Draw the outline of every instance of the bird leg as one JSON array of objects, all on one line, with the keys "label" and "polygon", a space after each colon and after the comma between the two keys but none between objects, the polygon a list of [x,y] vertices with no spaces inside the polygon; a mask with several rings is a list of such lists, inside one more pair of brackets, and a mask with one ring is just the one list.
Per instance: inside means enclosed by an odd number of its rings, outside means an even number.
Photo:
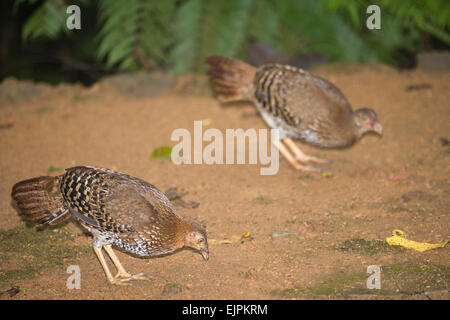
[{"label": "bird leg", "polygon": [[329,163],[330,161],[326,159],[323,159],[312,156],[307,155],[302,152],[292,139],[288,138],[286,138],[283,140],[293,153],[295,157],[296,160],[303,162],[308,162],[325,163]]},{"label": "bird leg", "polygon": [[272,142],[275,146],[286,159],[296,170],[307,171],[321,171],[321,169],[310,166],[307,166],[303,165],[296,161],[296,159],[292,156],[287,148],[283,145],[281,141],[277,140],[272,140]]},{"label": "bird leg", "polygon": [[141,273],[133,275],[129,274],[124,268],[110,245],[104,245],[104,249],[108,254],[116,267],[118,271],[118,272],[115,277],[116,278],[124,279],[143,280],[150,280],[150,278],[143,273]]},{"label": "bird leg", "polygon": [[111,284],[126,285],[130,285],[129,280],[130,282],[131,278],[127,278],[123,279],[115,277],[113,277],[110,271],[105,259],[101,250],[101,248],[96,248],[94,245],[94,251],[96,254],[103,268],[105,273],[108,280]]}]

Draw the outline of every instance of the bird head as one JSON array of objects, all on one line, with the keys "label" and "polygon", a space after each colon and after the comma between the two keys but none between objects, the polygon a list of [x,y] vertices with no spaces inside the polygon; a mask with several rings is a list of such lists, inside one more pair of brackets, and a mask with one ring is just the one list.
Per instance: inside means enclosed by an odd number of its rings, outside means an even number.
[{"label": "bird head", "polygon": [[209,256],[209,251],[206,232],[204,228],[200,225],[194,222],[190,225],[190,230],[186,233],[185,240],[185,246],[192,248],[199,251],[203,255],[204,260],[208,260]]},{"label": "bird head", "polygon": [[365,108],[357,110],[353,113],[353,120],[358,132],[358,137],[360,137],[364,134],[368,132],[374,132],[381,136],[383,132],[383,129],[377,118],[376,112],[371,109]]}]

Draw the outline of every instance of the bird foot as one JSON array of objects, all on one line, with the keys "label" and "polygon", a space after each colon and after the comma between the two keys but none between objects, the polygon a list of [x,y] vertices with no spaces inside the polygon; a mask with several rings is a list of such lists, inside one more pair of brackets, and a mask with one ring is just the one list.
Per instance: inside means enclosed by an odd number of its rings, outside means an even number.
[{"label": "bird foot", "polygon": [[321,168],[319,168],[307,165],[300,164],[299,162],[296,162],[292,164],[295,169],[298,170],[308,172],[321,172],[324,170]]},{"label": "bird foot", "polygon": [[108,279],[111,284],[120,285],[133,285],[132,281],[135,280],[151,280],[150,276],[149,278],[145,273],[139,273],[134,275],[128,274],[130,273],[119,272],[115,277]]},{"label": "bird foot", "polygon": [[131,278],[135,280],[148,280],[148,281],[152,279],[144,273],[137,273],[139,274],[132,275]]},{"label": "bird foot", "polygon": [[140,280],[151,280],[150,276],[149,278],[145,273],[140,273],[133,275],[132,275],[127,272],[118,272],[115,278],[121,279]]},{"label": "bird foot", "polygon": [[130,282],[134,279],[130,278],[123,278],[113,277],[108,279],[109,282],[114,285],[124,285],[122,286],[128,285],[132,285],[132,282]]},{"label": "bird foot", "polygon": [[[292,153],[294,160],[303,163],[313,162],[318,163],[329,163],[330,161],[326,159],[323,159],[312,156],[306,154],[302,151],[299,148],[290,138],[285,138],[283,141],[285,142],[287,147],[289,148]],[[286,156],[287,152],[288,153],[287,149],[283,148],[283,147],[279,145],[280,153],[281,152]],[[310,171],[318,171],[316,170],[307,170]],[[280,147],[282,148],[281,150]]]},{"label": "bird foot", "polygon": [[298,155],[295,156],[296,165],[293,166],[298,170],[304,171],[307,172],[323,172],[323,169],[308,165],[303,165],[302,163],[314,162],[315,163],[321,163],[323,164],[332,162],[330,160],[318,158],[313,156],[305,155],[304,154],[300,156]]},{"label": "bird foot", "polygon": [[306,155],[302,155],[300,156],[296,156],[295,159],[303,163],[311,162],[318,163],[326,164],[331,162],[330,160],[326,159],[319,158],[312,156]]}]

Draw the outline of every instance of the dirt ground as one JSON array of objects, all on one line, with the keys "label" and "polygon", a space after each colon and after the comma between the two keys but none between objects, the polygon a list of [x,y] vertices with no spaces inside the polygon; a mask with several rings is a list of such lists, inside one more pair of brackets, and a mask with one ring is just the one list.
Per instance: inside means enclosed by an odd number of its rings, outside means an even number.
[{"label": "dirt ground", "polygon": [[[207,128],[267,128],[250,104],[221,106],[212,96],[203,80],[193,86],[190,77],[177,82],[165,75],[123,75],[104,80],[89,88],[65,84],[54,87],[7,79],[0,87],[0,299],[374,299],[449,299],[450,246],[421,253],[414,250],[388,246],[384,240],[396,229],[403,230],[409,239],[423,242],[436,243],[449,238],[450,118],[450,73],[428,73],[419,70],[400,71],[381,66],[348,65],[323,67],[316,71],[340,87],[355,109],[365,106],[375,109],[384,128],[384,137],[366,136],[350,149],[328,151],[302,145],[305,152],[332,160],[331,164],[323,165],[326,174],[296,172],[281,158],[278,175],[260,176],[260,165],[175,165],[168,159],[149,160],[152,151],[161,146],[176,144],[169,139],[174,128],[185,128],[193,132],[193,120],[207,120]],[[71,221],[58,228],[37,231],[22,220],[12,205],[10,195],[12,185],[19,180],[46,174],[57,175],[65,168],[76,165],[90,165],[110,168],[142,178],[164,190],[174,186],[187,192],[183,199],[186,203],[198,202],[198,208],[174,204],[181,215],[191,217],[205,224],[210,240],[210,259],[207,263],[194,251],[182,250],[168,256],[149,259],[138,259],[119,252],[118,256],[130,273],[144,272],[152,277],[152,281],[138,281],[127,287],[109,285],[90,245],[92,239]],[[367,267],[371,265],[381,266],[381,290],[370,290],[366,288]],[[79,265],[81,272],[81,290],[66,288],[69,265]],[[251,237],[239,239],[249,231]]]}]

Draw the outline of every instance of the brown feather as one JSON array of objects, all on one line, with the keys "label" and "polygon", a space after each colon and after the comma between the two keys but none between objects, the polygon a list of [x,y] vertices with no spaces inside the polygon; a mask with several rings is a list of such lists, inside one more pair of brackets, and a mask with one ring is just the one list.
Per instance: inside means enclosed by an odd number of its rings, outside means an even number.
[{"label": "brown feather", "polygon": [[19,182],[13,186],[11,196],[26,219],[32,221],[38,221],[39,224],[48,224],[53,225],[70,218],[68,211],[64,204],[64,201],[59,190],[59,183],[61,176],[57,177],[39,177]]},{"label": "brown feather", "polygon": [[184,246],[186,235],[193,231],[202,233],[206,240],[206,232],[195,224],[185,220],[176,213],[169,200],[160,190],[143,180],[118,172],[103,168],[87,167],[73,167],[66,170],[64,175],[56,177],[39,177],[20,182],[13,187],[12,196],[17,203],[19,209],[28,220],[51,224],[59,223],[63,217],[73,216],[98,239],[103,243],[114,245],[130,253],[142,256],[150,256],[172,252]]},{"label": "brown feather", "polygon": [[[286,65],[268,64],[255,68],[241,61],[219,56],[209,56],[206,61],[210,66],[209,74],[215,91],[220,101],[227,102],[242,100],[250,101],[255,104],[270,127],[282,130],[282,136],[298,139],[322,148],[336,148],[349,146],[368,131],[375,131],[370,127],[363,127],[355,119],[355,114],[346,98],[338,88],[328,81],[299,68]],[[372,117],[374,122],[378,122],[375,113],[369,109],[365,113]]]},{"label": "brown feather", "polygon": [[256,70],[254,67],[241,61],[219,56],[213,56],[215,55],[207,57],[206,63],[210,65],[210,69],[208,73],[213,84],[213,88],[217,95],[220,101],[225,102],[243,100],[247,100],[251,97],[254,77]]}]

